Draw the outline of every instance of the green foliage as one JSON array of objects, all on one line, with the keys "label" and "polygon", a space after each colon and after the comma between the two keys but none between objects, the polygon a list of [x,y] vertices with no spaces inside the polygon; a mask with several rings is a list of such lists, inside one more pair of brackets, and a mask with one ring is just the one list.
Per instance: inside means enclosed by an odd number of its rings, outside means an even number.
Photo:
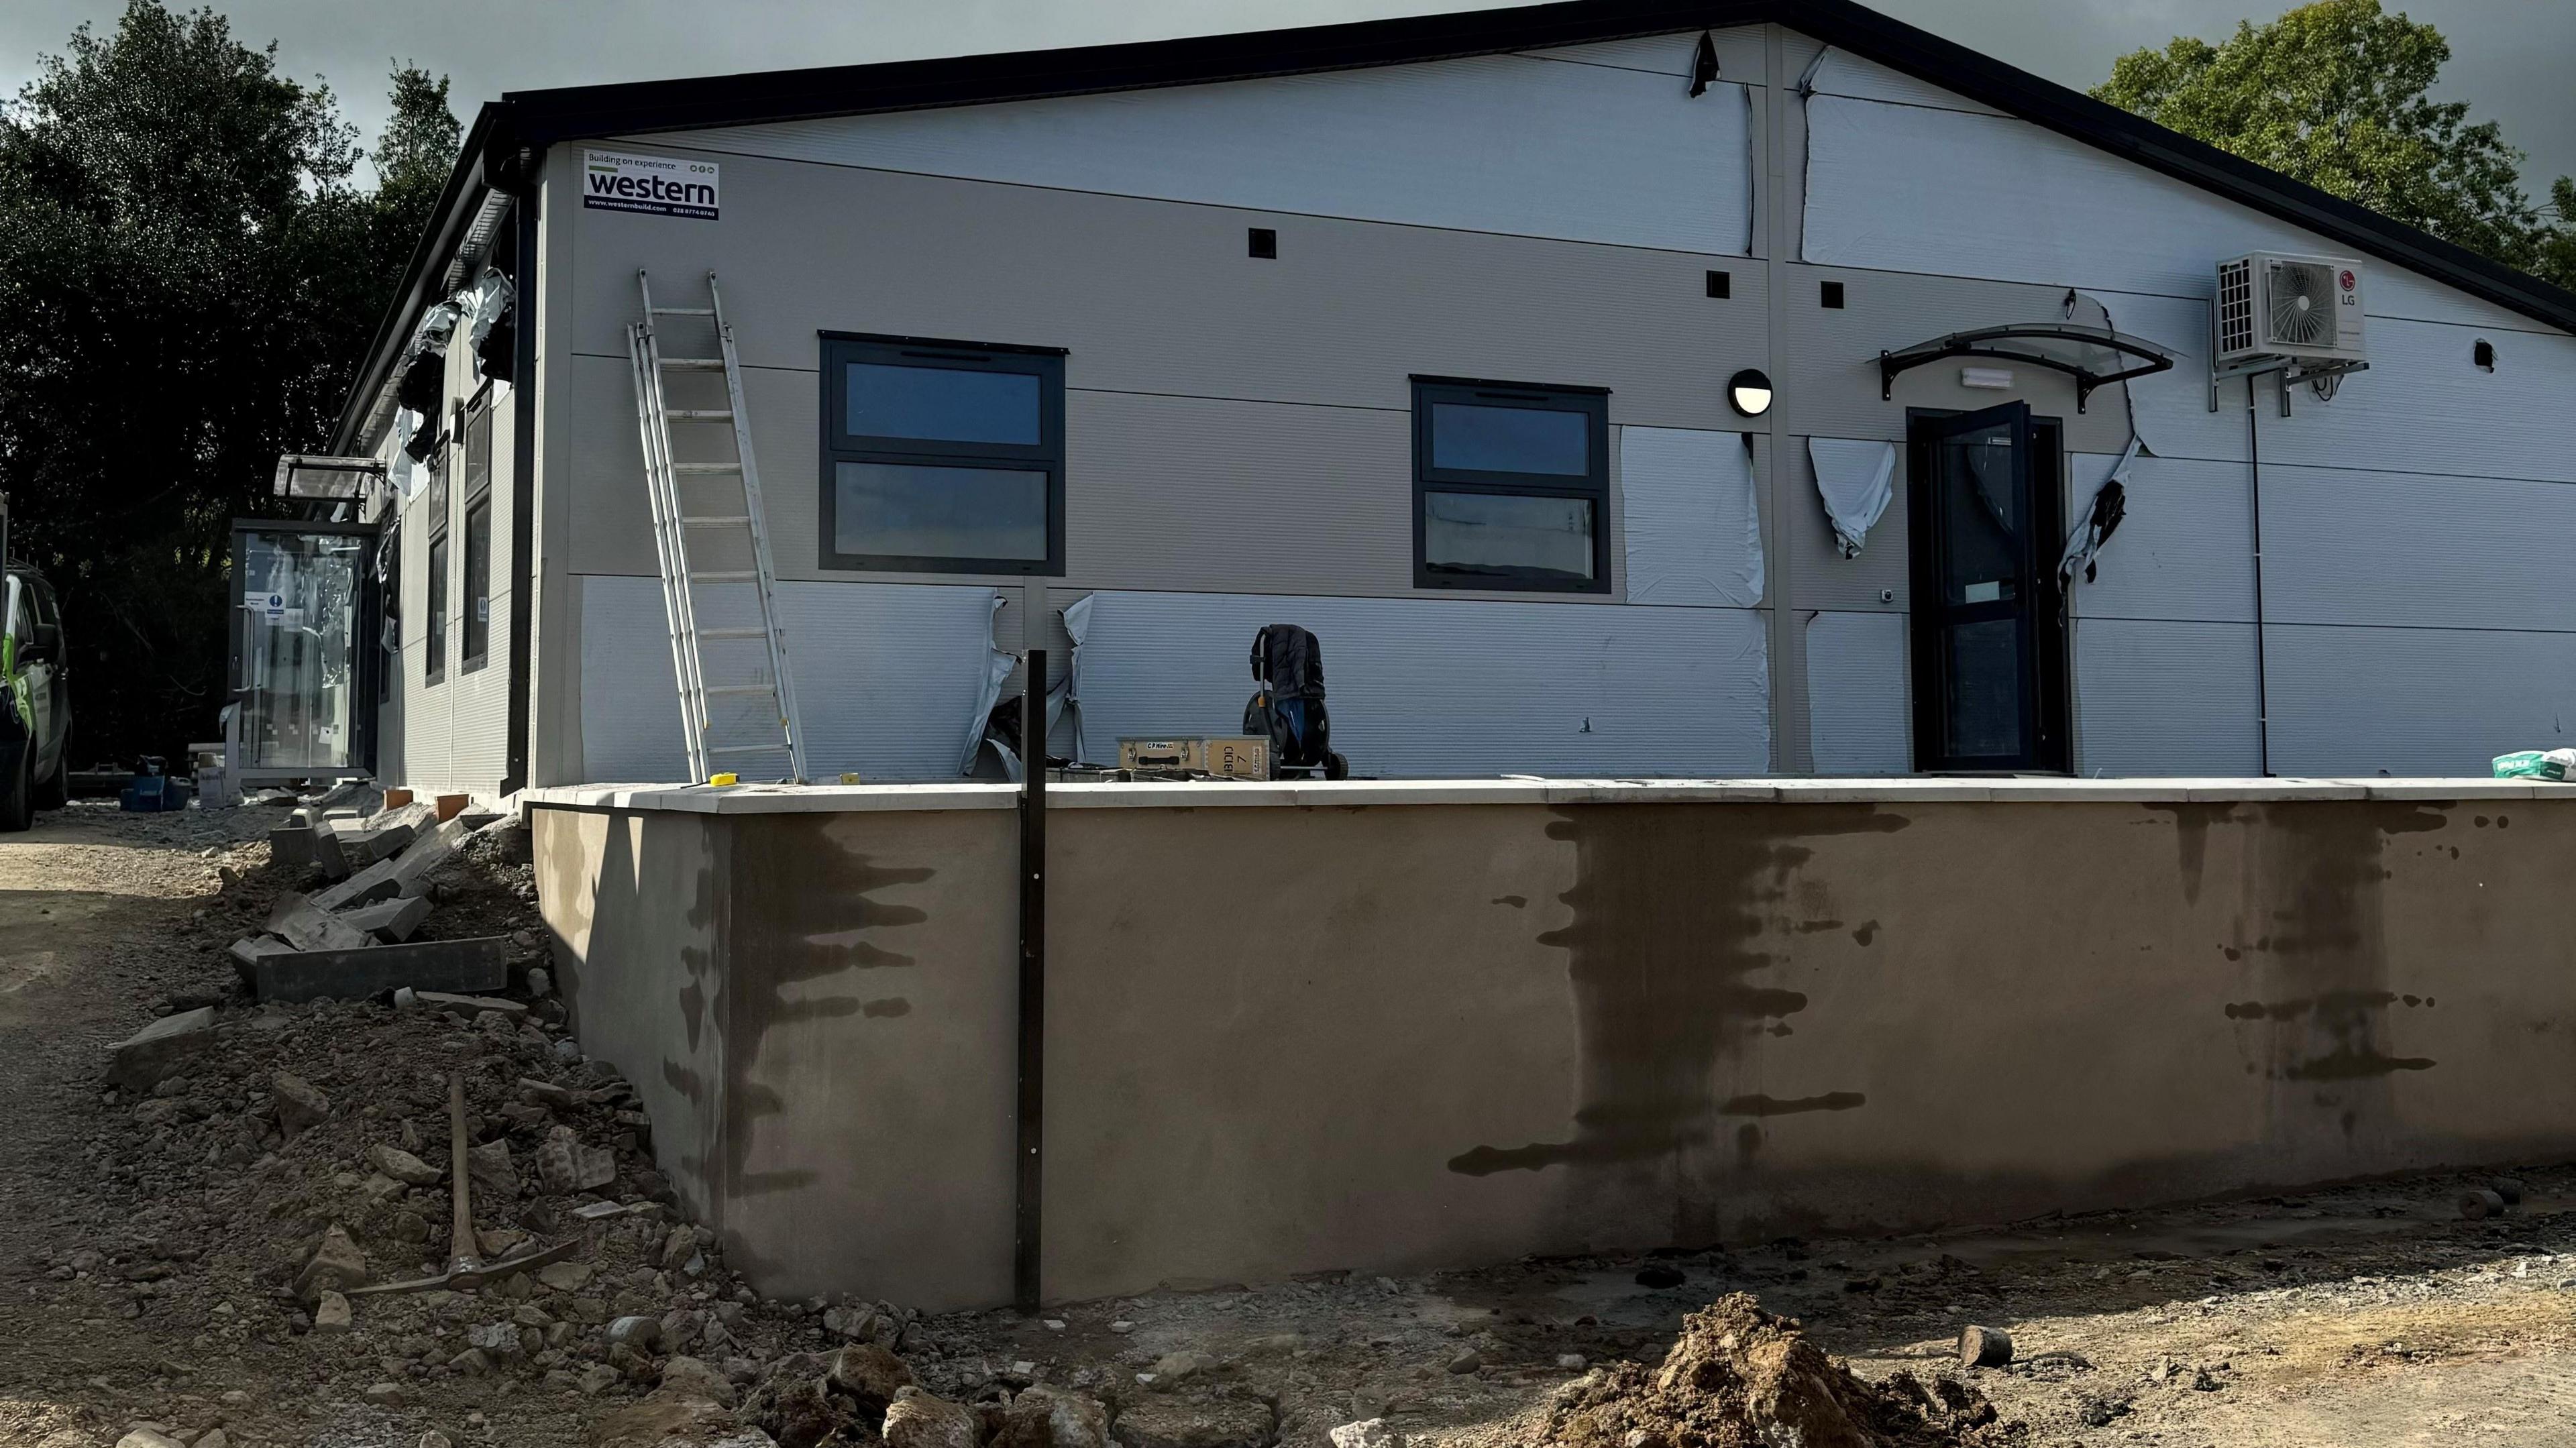
[{"label": "green foliage", "polygon": [[378,152],[383,186],[364,192],[352,181],[362,154],[329,89],[278,75],[273,51],[243,46],[215,11],[172,12],[153,0],[132,0],[108,35],[81,28],[0,116],[0,488],[12,502],[12,550],[45,570],[62,594],[69,627],[78,763],[179,751],[188,739],[211,737],[226,688],[230,518],[281,511],[268,486],[279,452],[314,449],[326,434],[453,156],[457,133],[443,81],[406,66],[394,72],[395,117]]},{"label": "green foliage", "polygon": [[2122,56],[2094,97],[2566,287],[2576,282],[2576,196],[2562,177],[2555,217],[2532,206],[2516,177],[2523,155],[2506,143],[2494,122],[2470,123],[2467,103],[2434,101],[2428,95],[2451,51],[2436,27],[2384,12],[2378,0],[2322,0],[2288,12],[2264,27],[2241,21],[2235,35],[2217,45],[2191,36]]}]

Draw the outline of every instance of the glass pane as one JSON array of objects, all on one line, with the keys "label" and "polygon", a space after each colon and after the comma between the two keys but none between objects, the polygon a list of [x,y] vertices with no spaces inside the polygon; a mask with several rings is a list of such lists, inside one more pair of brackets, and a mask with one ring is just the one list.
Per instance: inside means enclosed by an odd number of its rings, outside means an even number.
[{"label": "glass pane", "polygon": [[2021,503],[2013,479],[2013,428],[2002,426],[1943,441],[1942,487],[1947,539],[1946,601],[1961,604],[2010,600],[2016,597],[2023,556]]},{"label": "glass pane", "polygon": [[360,581],[373,539],[360,535],[277,532],[244,533],[240,546],[244,572],[240,585],[242,745],[249,766],[340,768],[353,764]]},{"label": "glass pane", "polygon": [[470,659],[482,658],[489,650],[489,577],[491,536],[489,499],[471,506],[467,514],[465,537],[465,581],[464,656]]},{"label": "glass pane", "polygon": [[871,363],[846,364],[846,426],[851,435],[992,444],[1037,445],[1041,442],[1040,379],[1034,374]]},{"label": "glass pane", "polygon": [[1552,580],[1588,581],[1594,578],[1594,503],[1586,498],[1508,496],[1433,492],[1425,495],[1425,567],[1440,572],[1487,575],[1538,574]]},{"label": "glass pane", "polygon": [[1953,757],[1972,758],[2019,756],[2022,752],[2020,706],[2020,620],[2008,618],[1949,625],[1944,643],[1949,703],[1947,752]]},{"label": "glass pane", "polygon": [[834,549],[841,554],[937,558],[1044,561],[1048,555],[1048,476],[1044,471],[909,464],[841,462],[837,465]]},{"label": "glass pane", "polygon": [[1585,477],[1590,472],[1589,415],[1578,411],[1447,403],[1432,404],[1432,466],[1443,469]]},{"label": "glass pane", "polygon": [[476,408],[469,416],[464,435],[464,487],[468,497],[489,484],[491,475],[492,453],[492,416],[489,404]]},{"label": "glass pane", "polygon": [[443,673],[446,661],[448,622],[448,543],[443,539],[432,542],[428,558],[429,575],[427,586],[429,603],[426,636],[425,670],[428,677],[435,678]]}]

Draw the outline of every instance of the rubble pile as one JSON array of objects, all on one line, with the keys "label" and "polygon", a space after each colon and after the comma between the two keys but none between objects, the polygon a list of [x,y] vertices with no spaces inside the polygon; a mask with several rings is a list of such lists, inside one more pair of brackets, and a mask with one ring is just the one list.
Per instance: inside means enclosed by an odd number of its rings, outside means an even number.
[{"label": "rubble pile", "polygon": [[1859,1377],[1804,1337],[1795,1320],[1764,1313],[1751,1295],[1735,1292],[1688,1316],[1682,1333],[1657,1369],[1625,1361],[1597,1369],[1559,1390],[1546,1421],[1545,1442],[1572,1448],[1768,1448],[1790,1442],[1805,1448],[1998,1448],[2026,1441],[2023,1425],[2003,1422],[1977,1391],[1950,1377],[1925,1381],[1903,1371],[1878,1384]]}]

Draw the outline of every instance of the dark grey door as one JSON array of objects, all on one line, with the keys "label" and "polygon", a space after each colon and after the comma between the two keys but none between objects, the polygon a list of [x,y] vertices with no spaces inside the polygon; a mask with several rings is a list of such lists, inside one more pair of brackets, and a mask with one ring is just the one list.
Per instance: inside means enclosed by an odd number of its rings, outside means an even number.
[{"label": "dark grey door", "polygon": [[2057,540],[2056,460],[2025,404],[2016,403],[1972,413],[1912,420],[1910,507],[1913,539],[1913,635],[1917,768],[1925,770],[2059,771],[2068,767],[2063,631],[2053,567]]}]

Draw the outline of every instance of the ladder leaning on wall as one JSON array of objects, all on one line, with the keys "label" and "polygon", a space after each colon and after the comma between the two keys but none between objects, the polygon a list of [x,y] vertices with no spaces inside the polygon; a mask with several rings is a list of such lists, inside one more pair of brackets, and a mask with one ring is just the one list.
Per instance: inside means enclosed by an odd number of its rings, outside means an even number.
[{"label": "ladder leaning on wall", "polygon": [[[747,421],[739,359],[713,271],[707,274],[707,304],[702,307],[656,307],[647,273],[638,272],[643,319],[627,328],[645,473],[692,783],[708,783],[720,767],[719,756],[785,756],[788,778],[803,784],[808,776],[785,638],[778,619],[776,582]],[[751,585],[758,623],[701,627],[697,621],[704,584]],[[677,462],[673,425],[730,423],[732,458]],[[726,407],[671,407],[665,381],[673,373],[719,372],[724,376]],[[721,697],[771,705],[766,713],[746,721],[749,733],[768,734],[774,720],[775,737],[717,744],[710,702]],[[715,356],[665,356],[660,327],[664,318],[696,318],[714,334]],[[740,512],[689,512],[682,480],[729,478],[739,480]],[[745,644],[756,639],[766,643],[765,658],[727,659],[754,679],[709,684],[704,644]],[[691,563],[693,537],[715,540],[729,533],[746,545],[748,568],[697,569]],[[689,488],[703,502],[707,488]]]}]

